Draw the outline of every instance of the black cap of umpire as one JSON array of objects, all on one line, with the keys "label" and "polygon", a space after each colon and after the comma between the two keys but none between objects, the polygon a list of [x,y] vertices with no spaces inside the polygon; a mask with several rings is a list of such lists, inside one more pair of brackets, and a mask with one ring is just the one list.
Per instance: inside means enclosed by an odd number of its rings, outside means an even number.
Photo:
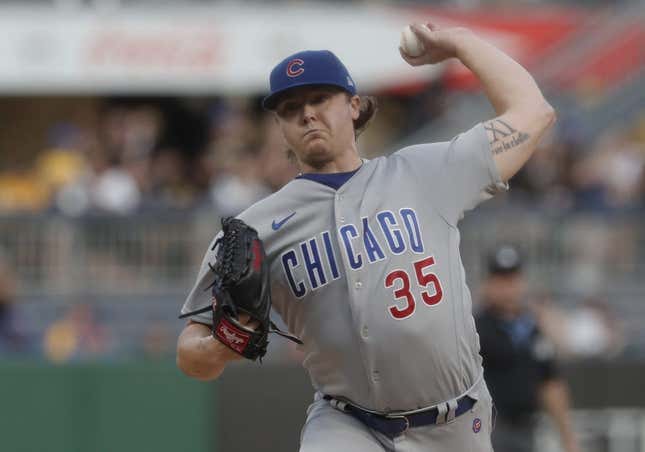
[{"label": "black cap of umpire", "polygon": [[522,263],[520,252],[515,246],[508,244],[504,244],[495,248],[488,256],[487,265],[489,274],[494,275],[512,274],[521,271]]}]

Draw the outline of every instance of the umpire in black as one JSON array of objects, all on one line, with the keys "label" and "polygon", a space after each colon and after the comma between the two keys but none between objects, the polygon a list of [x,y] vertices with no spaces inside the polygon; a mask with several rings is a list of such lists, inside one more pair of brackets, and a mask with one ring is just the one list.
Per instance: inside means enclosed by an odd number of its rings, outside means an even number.
[{"label": "umpire in black", "polygon": [[533,452],[535,415],[540,407],[552,417],[559,431],[563,447],[566,452],[579,452],[568,413],[569,401],[567,386],[559,374],[555,359],[555,349],[541,332],[536,319],[525,300],[526,287],[519,250],[511,245],[498,246],[487,258],[488,275],[483,285],[483,298],[475,318],[481,346],[485,378],[492,395],[497,414],[492,437],[493,447],[496,452]]}]

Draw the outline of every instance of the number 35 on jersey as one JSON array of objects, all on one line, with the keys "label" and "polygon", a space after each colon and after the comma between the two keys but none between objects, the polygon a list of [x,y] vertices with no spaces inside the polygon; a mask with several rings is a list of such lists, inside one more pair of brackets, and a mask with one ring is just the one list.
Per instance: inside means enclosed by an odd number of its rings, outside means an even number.
[{"label": "number 35 on jersey", "polygon": [[[437,275],[431,272],[431,267],[436,263],[433,255],[413,263],[414,275],[411,277],[409,273],[402,269],[396,269],[387,274],[385,278],[385,288],[394,288],[394,298],[402,302],[402,306],[394,304],[389,306],[389,311],[392,317],[399,320],[404,319],[412,315],[415,311],[417,304],[417,300],[412,291],[412,285],[411,281],[415,281],[416,285],[420,288],[420,296],[426,306],[434,306],[441,302],[443,298],[443,290]],[[398,283],[401,287],[395,288]]]},{"label": "number 35 on jersey", "polygon": [[[295,298],[303,298],[308,292],[316,290],[341,277],[339,269],[343,263],[347,269],[359,270],[368,265],[384,261],[387,255],[394,256],[404,255],[415,256],[423,255],[425,250],[417,214],[413,208],[403,208],[396,212],[388,210],[380,211],[373,218],[363,217],[359,225],[349,223],[337,228],[338,246],[343,250],[342,256],[337,256],[332,245],[332,235],[326,231],[302,241],[299,246],[286,250],[281,256],[281,262],[285,277]],[[386,308],[394,319],[403,319],[413,315],[418,304],[417,298],[429,307],[438,304],[443,297],[443,292],[439,279],[432,271],[432,267],[436,262],[432,255],[411,262],[411,269],[397,268],[388,272],[383,282],[386,289],[392,290],[392,304]],[[394,258],[395,261],[401,262],[401,258]]]}]

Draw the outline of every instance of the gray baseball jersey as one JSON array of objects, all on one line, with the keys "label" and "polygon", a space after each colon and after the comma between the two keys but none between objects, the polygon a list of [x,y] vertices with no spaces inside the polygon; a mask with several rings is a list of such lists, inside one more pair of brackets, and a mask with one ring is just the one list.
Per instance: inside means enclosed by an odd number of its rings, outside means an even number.
[{"label": "gray baseball jersey", "polygon": [[[413,410],[446,401],[466,392],[478,379],[482,373],[478,339],[471,311],[471,301],[459,252],[460,237],[457,225],[463,214],[495,191],[507,187],[501,181],[490,151],[488,139],[482,124],[478,125],[448,142],[416,145],[402,149],[388,156],[364,161],[360,169],[338,189],[305,178],[295,179],[278,191],[244,211],[239,217],[256,229],[264,243],[271,268],[273,306],[291,331],[304,341],[305,365],[315,390],[351,401],[360,406],[380,412]],[[208,305],[211,295],[206,288],[213,282],[207,262],[213,262],[215,253],[209,247],[196,282],[182,309],[183,313]],[[210,314],[193,316],[194,321],[212,324]]]}]

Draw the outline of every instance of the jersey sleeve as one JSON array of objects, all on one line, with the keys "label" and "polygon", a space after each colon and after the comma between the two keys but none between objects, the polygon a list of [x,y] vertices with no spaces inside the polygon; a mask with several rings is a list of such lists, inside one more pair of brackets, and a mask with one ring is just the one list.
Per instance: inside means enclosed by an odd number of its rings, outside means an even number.
[{"label": "jersey sleeve", "polygon": [[543,335],[539,333],[535,348],[536,355],[536,360],[538,364],[538,373],[541,382],[558,379],[562,377],[560,367],[556,357],[555,346],[552,342]]},{"label": "jersey sleeve", "polygon": [[456,136],[449,142],[416,145],[403,149],[397,153],[399,157],[408,161],[410,170],[414,172],[425,189],[424,192],[438,210],[450,224],[456,225],[464,213],[501,191],[508,189],[508,185],[502,181],[492,155],[487,135],[481,122],[469,130]]},{"label": "jersey sleeve", "polygon": [[[212,295],[209,287],[212,283],[214,278],[211,270],[208,264],[214,265],[216,258],[216,252],[217,248],[213,249],[217,239],[224,234],[220,231],[214,238],[208,248],[202,261],[198,275],[195,282],[186,299],[181,309],[181,314],[193,311],[210,305],[212,300]],[[189,317],[190,320],[208,325],[212,325],[212,313],[209,311],[204,313],[194,315]]]}]

